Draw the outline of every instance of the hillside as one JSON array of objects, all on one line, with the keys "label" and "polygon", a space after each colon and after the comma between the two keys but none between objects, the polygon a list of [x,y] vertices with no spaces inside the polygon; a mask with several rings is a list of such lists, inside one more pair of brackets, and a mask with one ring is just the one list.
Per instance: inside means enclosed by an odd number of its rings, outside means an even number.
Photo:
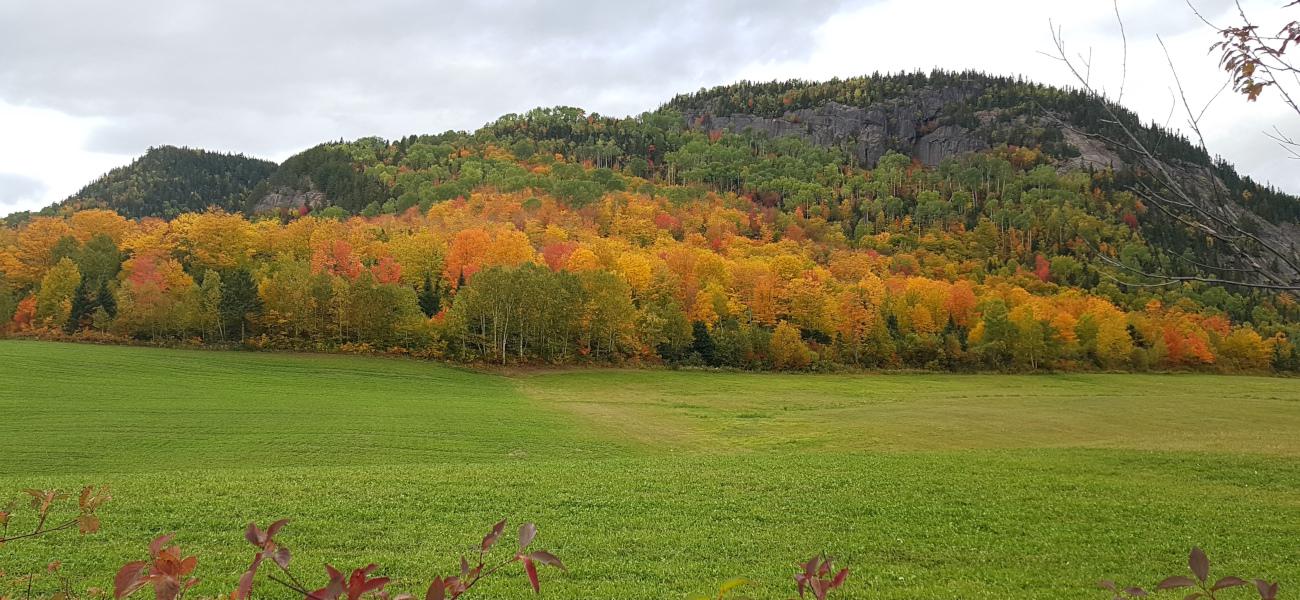
[{"label": "hillside", "polygon": [[[1091,143],[1106,127],[1086,97],[1012,80],[943,73],[866,78],[841,82],[744,84],[678,97],[657,112],[612,119],[567,107],[505,116],[477,131],[322,144],[287,160],[236,203],[246,213],[184,213],[168,223],[133,223],[101,211],[63,213],[0,230],[0,321],[24,336],[61,329],[74,334],[159,341],[193,339],[266,348],[391,350],[465,361],[575,363],[639,362],[763,369],[866,367],[952,369],[1144,369],[1292,370],[1300,368],[1300,310],[1293,295],[1204,282],[1147,278],[1141,274],[1251,277],[1263,256],[1229,252],[1207,235],[1152,210],[1132,189],[1150,170],[1149,159]],[[1223,213],[1283,242],[1295,226],[1295,198],[1256,185],[1160,128],[1136,128],[1163,163],[1224,197]]]},{"label": "hillside", "polygon": [[[705,131],[725,130],[767,137],[794,137],[820,146],[840,149],[852,164],[874,166],[886,152],[899,151],[932,168],[966,154],[1004,145],[1042,150],[1060,172],[1112,170],[1121,186],[1146,189],[1144,196],[1169,192],[1152,173],[1164,171],[1176,180],[1188,182],[1189,201],[1200,204],[1221,223],[1211,224],[1220,233],[1234,225],[1300,258],[1300,199],[1240,176],[1230,164],[1214,158],[1181,136],[1154,125],[1145,125],[1129,110],[1075,90],[1064,90],[1021,80],[970,73],[933,72],[929,74],[883,75],[828,81],[743,82],[678,96],[665,106],[681,112],[690,126]],[[1208,239],[1215,231],[1190,231],[1158,213],[1143,223],[1146,233],[1165,249],[1180,253],[1189,250],[1212,266],[1249,271],[1272,270],[1291,282],[1300,277],[1300,264],[1279,262],[1256,245],[1246,244],[1238,254],[1214,250]],[[1246,276],[1257,283],[1264,278]]]},{"label": "hillside", "polygon": [[87,208],[108,208],[130,218],[149,216],[171,218],[183,213],[200,211],[213,207],[238,211],[251,188],[271,174],[276,167],[276,163],[235,154],[226,154],[197,149],[162,146],[151,149],[128,165],[114,169],[59,204],[58,209],[77,210]]},{"label": "hillside", "polygon": [[[824,82],[744,82],[678,96],[654,112],[624,119],[590,115],[577,108],[538,109],[523,115],[508,115],[476,132],[409,137],[393,142],[391,166],[428,175],[400,177],[372,169],[388,142],[371,138],[351,145],[325,144],[293,157],[251,194],[244,207],[251,213],[337,207],[353,213],[372,208],[422,206],[463,195],[476,184],[461,178],[454,161],[434,164],[452,152],[479,152],[486,143],[506,148],[522,159],[543,151],[621,174],[759,197],[784,209],[854,200],[856,192],[816,175],[827,170],[873,169],[886,153],[898,153],[952,178],[986,177],[961,164],[966,156],[1006,147],[1032,150],[1059,173],[1102,173],[1102,191],[1129,189],[1159,167],[1195,184],[1191,189],[1216,215],[1300,257],[1300,200],[1239,175],[1231,165],[1213,159],[1181,136],[1143,123],[1123,107],[1110,106],[1162,162],[1156,166],[1123,145],[1099,141],[1123,139],[1100,100],[1076,92],[983,74],[936,72],[873,76]],[[1300,272],[1250,244],[1232,253],[1216,247],[1210,238],[1154,211],[1138,220],[1146,237],[1169,254],[1187,258],[1169,270],[1176,275],[1199,273],[1259,282],[1258,272],[1269,269],[1293,280]],[[737,134],[748,142],[714,143],[723,131]],[[407,160],[406,149],[418,143],[417,155]]]}]

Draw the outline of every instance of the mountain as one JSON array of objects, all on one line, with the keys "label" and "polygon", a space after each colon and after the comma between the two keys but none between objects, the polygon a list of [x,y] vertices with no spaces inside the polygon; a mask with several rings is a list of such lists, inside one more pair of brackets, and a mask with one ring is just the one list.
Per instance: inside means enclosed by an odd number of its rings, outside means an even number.
[{"label": "mountain", "polygon": [[[251,215],[316,211],[374,214],[399,212],[464,196],[482,184],[509,191],[531,186],[580,204],[595,200],[614,176],[637,177],[668,186],[679,185],[754,197],[766,205],[791,210],[856,200],[860,192],[827,174],[875,169],[886,156],[904,156],[956,186],[971,189],[976,205],[1005,191],[986,189],[1009,176],[972,163],[972,158],[1006,150],[1035,153],[1033,161],[1062,175],[1085,173],[1100,194],[1161,187],[1151,173],[1167,173],[1187,184],[1192,197],[1220,227],[1236,228],[1258,239],[1228,248],[1220,232],[1188,225],[1141,201],[1127,214],[1090,214],[1107,220],[1132,219],[1146,240],[1164,253],[1151,266],[1178,276],[1222,276],[1252,283],[1300,279],[1294,256],[1300,255],[1300,199],[1240,176],[1231,165],[1204,152],[1179,134],[1140,121],[1131,111],[1081,92],[979,73],[934,71],[814,81],[741,82],[678,95],[653,112],[617,119],[563,106],[504,116],[476,131],[325,143],[293,156],[280,165],[241,156],[170,147],[154,148],[129,166],[114,170],[61,204],[62,209],[105,206],[131,217],[169,217],[214,206]],[[545,153],[587,166],[590,173],[543,177],[527,172],[487,172],[472,161],[496,153],[524,161]],[[895,193],[904,201],[898,212],[916,218],[916,200]],[[850,236],[872,215],[855,214],[845,228]],[[1121,142],[1130,133],[1149,155]],[[964,225],[975,227],[980,214],[968,214]]]},{"label": "mountain", "polygon": [[[84,200],[0,230],[0,322],[18,333],[54,328],[154,340],[191,339],[289,349],[380,349],[472,361],[573,363],[637,361],[750,368],[871,367],[1300,370],[1300,307],[1293,295],[1254,286],[1290,276],[1299,208],[1295,198],[1249,180],[1172,132],[1139,123],[1134,114],[1086,95],[1006,78],[939,72],[816,82],[742,83],[679,96],[653,112],[615,119],[564,106],[506,115],[476,131],[326,142],[275,165],[216,155],[208,161],[158,160],[158,150],[90,187],[137,190],[104,203],[130,214],[170,215],[215,205],[226,210],[184,215],[168,223],[136,223],[107,211],[69,212]],[[1156,197],[1183,189],[1214,218],[1202,223],[1181,220]],[[88,274],[105,291],[69,298]],[[1246,242],[1225,240],[1215,227],[1250,229]],[[249,170],[242,179],[211,165],[219,159]],[[240,182],[212,193],[186,181]]]},{"label": "mountain", "polygon": [[[981,176],[966,158],[1005,148],[1031,150],[1059,174],[1088,173],[1099,189],[1120,191],[1158,183],[1149,174],[1162,171],[1190,184],[1192,194],[1214,219],[1258,237],[1261,244],[1248,242],[1232,249],[1216,243],[1216,232],[1193,229],[1145,204],[1132,214],[1147,239],[1173,257],[1160,270],[1186,276],[1230,272],[1241,281],[1300,278],[1300,269],[1264,250],[1263,243],[1300,257],[1300,200],[1238,174],[1230,164],[1209,155],[1175,132],[1141,122],[1132,112],[1081,92],[977,73],[936,71],[872,76],[824,81],[742,82],[677,96],[658,109],[635,117],[611,118],[568,107],[534,110],[522,115],[507,115],[473,133],[453,132],[388,141],[375,138],[319,146],[291,158],[249,195],[244,206],[249,214],[338,208],[353,213],[369,210],[369,214],[431,204],[464,195],[481,183],[524,185],[523,180],[489,182],[472,169],[468,179],[458,169],[464,159],[494,148],[521,159],[547,152],[591,166],[598,173],[609,172],[754,196],[787,209],[852,199],[854,190],[829,183],[819,172],[874,168],[890,153],[905,156],[951,180]],[[600,185],[568,182],[563,193],[590,196]],[[1138,153],[1122,141],[1130,131],[1156,160]],[[745,143],[722,141],[723,134],[731,134]]]},{"label": "mountain", "polygon": [[254,186],[271,175],[277,167],[275,163],[238,154],[227,154],[203,150],[170,146],[162,146],[151,149],[128,165],[114,169],[59,204],[59,208],[70,210],[86,208],[109,208],[125,216],[135,218],[148,216],[170,218],[186,212],[194,212],[216,207],[228,210],[241,210],[245,198]]},{"label": "mountain", "polygon": [[[1269,271],[1284,280],[1300,281],[1300,269],[1292,262],[1280,262],[1257,244],[1247,244],[1232,256],[1211,248],[1213,238],[1235,228],[1298,258],[1300,253],[1300,200],[1238,174],[1231,165],[1196,146],[1181,135],[1152,124],[1144,124],[1128,109],[1076,90],[1067,90],[1004,77],[940,71],[826,81],[742,82],[677,96],[664,107],[679,111],[691,128],[709,131],[724,130],[768,137],[792,137],[842,152],[852,164],[873,167],[886,152],[898,151],[931,168],[967,153],[1005,145],[1041,149],[1061,172],[1111,170],[1128,187],[1145,189],[1145,196],[1167,193],[1169,180],[1188,182],[1185,199],[1204,209],[1206,230],[1190,232],[1171,219],[1155,218],[1144,223],[1147,233],[1166,248],[1212,259],[1213,266],[1242,270]],[[1169,174],[1162,182],[1154,173]]]}]

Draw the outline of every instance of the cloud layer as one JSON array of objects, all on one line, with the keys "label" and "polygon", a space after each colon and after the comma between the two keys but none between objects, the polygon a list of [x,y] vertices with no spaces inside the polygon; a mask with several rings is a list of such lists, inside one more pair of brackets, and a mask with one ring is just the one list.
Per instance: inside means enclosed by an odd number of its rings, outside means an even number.
[{"label": "cloud layer", "polygon": [[[742,78],[848,76],[878,70],[971,67],[1065,83],[1060,67],[1034,52],[1050,47],[1046,18],[1052,17],[1111,59],[1118,38],[1109,2],[1037,2],[1009,0],[996,11],[983,2],[894,0],[812,0],[796,3],[767,0],[722,0],[715,2],[424,2],[417,0],[377,0],[366,3],[325,3],[308,0],[140,1],[125,3],[73,0],[61,2],[11,2],[0,4],[0,129],[0,169],[39,183],[39,187],[0,184],[0,205],[34,208],[71,193],[110,165],[123,163],[155,144],[189,145],[279,159],[322,140],[474,128],[505,113],[562,103],[608,114],[632,114],[651,109],[675,94]],[[1156,34],[1188,40],[1179,52],[1195,52],[1190,81],[1216,83],[1221,79],[1203,52],[1211,33],[1187,10],[1154,0],[1134,0],[1120,5],[1135,49]],[[1290,172],[1270,163],[1276,154],[1255,138],[1224,153],[1251,172],[1277,180]],[[1164,87],[1133,84],[1125,97],[1144,113],[1166,113],[1168,97]],[[56,170],[24,151],[41,142],[61,147]],[[24,126],[16,111],[42,111],[50,126]],[[1202,5],[1208,15],[1222,15],[1229,5],[1218,0]],[[1300,178],[1281,182],[1300,190]]]}]

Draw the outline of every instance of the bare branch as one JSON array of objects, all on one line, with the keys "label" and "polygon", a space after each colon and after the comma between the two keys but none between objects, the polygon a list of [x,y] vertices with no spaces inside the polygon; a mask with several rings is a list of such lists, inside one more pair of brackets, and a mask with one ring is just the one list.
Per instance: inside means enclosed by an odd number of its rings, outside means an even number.
[{"label": "bare branch", "polygon": [[1118,0],[1113,0],[1112,4],[1120,32],[1122,44],[1121,79],[1120,89],[1116,101],[1118,103],[1122,103],[1126,84],[1127,74],[1127,38],[1123,21],[1118,8]]},{"label": "bare branch", "polygon": [[[1167,193],[1156,190],[1140,180],[1135,190],[1154,207],[1177,222],[1227,244],[1230,249],[1243,256],[1251,256],[1241,244],[1248,243],[1271,255],[1295,272],[1300,273],[1296,257],[1244,230],[1237,224],[1219,216],[1207,208],[1196,194],[1186,188],[1186,175],[1172,173],[1166,162],[1157,158],[1120,116],[1113,105],[1091,85],[1090,66],[1087,75],[1069,58],[1060,26],[1053,25],[1052,33],[1056,54],[1054,58],[1065,64],[1085,93],[1097,99],[1109,118],[1105,121],[1114,125],[1123,135],[1123,141],[1096,136],[1139,157],[1139,163],[1149,169],[1155,180]],[[1162,279],[1168,282],[1195,281],[1220,285],[1232,285],[1277,290],[1300,290],[1300,281],[1288,280],[1275,273],[1262,269],[1253,270],[1273,283],[1256,283],[1231,281],[1199,276],[1177,276],[1138,272],[1133,274],[1149,278]],[[1193,112],[1164,39],[1157,38],[1164,54],[1188,120],[1188,126],[1195,135],[1199,149],[1209,155],[1200,126],[1200,122],[1208,108],[1227,86],[1221,89],[1197,112]],[[1223,195],[1212,167],[1206,166],[1204,173],[1216,206],[1226,206],[1229,201]],[[1251,269],[1225,269],[1199,264],[1203,267],[1242,273],[1251,272]],[[1123,21],[1116,9],[1117,20]]]}]

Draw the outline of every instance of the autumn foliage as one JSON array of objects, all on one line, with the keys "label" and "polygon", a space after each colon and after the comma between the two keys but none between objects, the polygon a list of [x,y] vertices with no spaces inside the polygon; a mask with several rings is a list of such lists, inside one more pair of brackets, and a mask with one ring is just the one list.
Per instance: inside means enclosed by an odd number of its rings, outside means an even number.
[{"label": "autumn foliage", "polygon": [[[578,205],[562,194],[526,189],[509,193],[482,186],[466,196],[403,211],[345,218],[288,214],[255,220],[219,211],[132,221],[99,209],[33,219],[0,236],[0,316],[11,334],[92,336],[98,339],[333,351],[383,351],[454,360],[506,363],[640,363],[794,370],[846,367],[950,369],[1206,369],[1247,371],[1300,368],[1292,323],[1300,314],[1293,298],[1282,294],[1246,298],[1209,286],[1122,289],[1106,280],[1105,264],[1088,259],[1092,244],[1121,260],[1141,261],[1148,250],[1119,219],[1108,224],[1078,213],[1048,215],[1041,225],[1018,226],[979,215],[972,228],[944,214],[967,209],[960,189],[944,200],[930,174],[890,155],[875,170],[856,175],[868,191],[856,205],[800,204],[786,212],[767,205],[763,195],[703,192],[684,202],[634,177]],[[1036,167],[1037,155],[1007,150],[1005,160],[1035,185],[1073,187]],[[593,175],[582,167],[553,162],[547,171]],[[921,202],[908,212],[892,193]],[[514,165],[507,153],[495,152],[492,164]],[[1115,214],[1135,200],[1116,198]],[[846,217],[862,214],[851,228]]]}]

